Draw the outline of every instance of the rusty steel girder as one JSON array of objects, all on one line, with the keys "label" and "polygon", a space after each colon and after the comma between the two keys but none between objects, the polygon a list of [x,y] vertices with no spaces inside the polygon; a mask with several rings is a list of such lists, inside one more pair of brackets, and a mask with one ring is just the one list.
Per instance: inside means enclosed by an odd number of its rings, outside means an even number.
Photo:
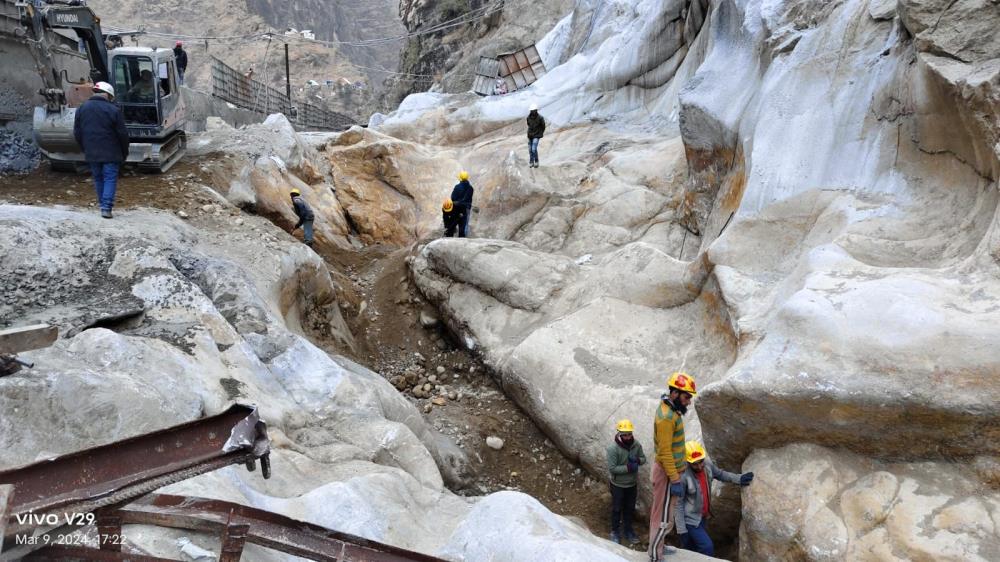
[{"label": "rusty steel girder", "polygon": [[40,527],[90,524],[89,518],[81,517],[102,507],[123,503],[166,485],[234,464],[245,464],[252,469],[260,458],[265,478],[269,477],[269,444],[265,424],[259,417],[256,408],[236,404],[223,413],[166,429],[1,472],[0,483],[14,486],[13,499],[9,502],[8,537]]},{"label": "rusty steel girder", "polygon": [[245,542],[320,562],[443,562],[440,558],[384,544],[297,520],[274,513],[220,500],[160,494],[151,494],[117,510],[124,524],[145,524],[218,534],[224,534],[228,526],[243,526],[247,528]]},{"label": "rusty steel girder", "polygon": [[102,550],[79,546],[49,546],[33,552],[21,559],[26,562],[182,562],[180,560]]},{"label": "rusty steel girder", "polygon": [[[104,538],[121,538],[123,525],[143,524],[209,533],[220,538],[219,562],[239,562],[246,542],[319,562],[441,562],[439,558],[399,548],[296,520],[281,515],[225,501],[181,496],[150,494],[154,489],[230,465],[245,464],[253,471],[259,458],[264,478],[270,477],[269,446],[265,425],[254,407],[235,405],[220,414],[129,439],[0,472],[0,537],[34,537],[31,545],[5,550],[0,558],[65,561],[171,562],[175,560],[122,551],[121,542]],[[99,548],[62,543],[59,537],[67,537],[87,526],[97,527]],[[10,512],[3,518],[4,508]]]}]

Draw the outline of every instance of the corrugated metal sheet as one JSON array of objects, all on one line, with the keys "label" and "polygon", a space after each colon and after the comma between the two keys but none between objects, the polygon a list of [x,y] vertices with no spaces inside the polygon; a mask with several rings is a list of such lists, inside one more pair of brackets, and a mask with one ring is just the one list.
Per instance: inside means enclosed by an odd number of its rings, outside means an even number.
[{"label": "corrugated metal sheet", "polygon": [[473,90],[481,95],[493,95],[495,91],[497,78],[501,78],[506,84],[508,93],[525,87],[533,83],[546,73],[546,69],[534,44],[524,49],[510,53],[499,54],[497,58],[481,57],[477,67]]},{"label": "corrugated metal sheet", "polygon": [[492,95],[494,92],[496,79],[498,75],[500,62],[496,58],[481,57],[477,67],[473,88],[475,92],[481,95]]},{"label": "corrugated metal sheet", "polygon": [[530,45],[524,49],[514,52],[497,55],[500,62],[499,69],[499,77],[505,81],[510,92],[523,88],[533,83],[547,72],[535,45]]}]

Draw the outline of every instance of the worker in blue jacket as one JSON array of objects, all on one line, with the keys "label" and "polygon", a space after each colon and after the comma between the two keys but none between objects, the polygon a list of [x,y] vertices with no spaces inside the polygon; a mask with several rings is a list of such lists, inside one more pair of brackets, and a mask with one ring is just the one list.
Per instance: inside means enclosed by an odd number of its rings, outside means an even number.
[{"label": "worker in blue jacket", "polygon": [[115,95],[114,88],[106,82],[97,82],[93,87],[94,95],[76,110],[73,130],[75,139],[82,150],[93,176],[98,205],[103,218],[111,219],[116,192],[120,166],[127,158],[129,151],[129,136],[122,110],[112,102]]},{"label": "worker in blue jacket", "polygon": [[472,207],[474,188],[469,182],[469,176],[468,172],[463,170],[458,175],[460,182],[454,187],[450,198],[454,205],[456,210],[461,212],[462,216],[461,220],[458,225],[459,237],[467,237],[469,218],[472,211]]}]

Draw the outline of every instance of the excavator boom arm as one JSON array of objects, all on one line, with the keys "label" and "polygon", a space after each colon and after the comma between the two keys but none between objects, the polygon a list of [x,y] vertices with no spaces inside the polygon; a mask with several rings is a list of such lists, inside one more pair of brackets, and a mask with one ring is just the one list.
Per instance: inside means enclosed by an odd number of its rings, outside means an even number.
[{"label": "excavator boom arm", "polygon": [[33,40],[45,50],[50,48],[45,30],[60,29],[69,29],[74,30],[86,49],[91,68],[91,81],[109,81],[108,55],[100,25],[100,20],[88,6],[57,3],[48,3],[37,7],[31,3],[25,2],[18,5],[22,8],[22,23],[28,28]]}]

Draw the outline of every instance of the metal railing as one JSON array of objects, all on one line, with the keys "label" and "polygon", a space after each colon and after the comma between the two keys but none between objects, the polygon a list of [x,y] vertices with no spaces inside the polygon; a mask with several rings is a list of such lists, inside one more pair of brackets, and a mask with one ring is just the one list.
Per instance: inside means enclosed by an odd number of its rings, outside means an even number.
[{"label": "metal railing", "polygon": [[239,72],[212,56],[212,95],[241,108],[264,114],[283,113],[297,130],[330,130],[335,131],[344,130],[355,124],[353,119],[345,115],[305,102],[293,104],[283,93]]}]

